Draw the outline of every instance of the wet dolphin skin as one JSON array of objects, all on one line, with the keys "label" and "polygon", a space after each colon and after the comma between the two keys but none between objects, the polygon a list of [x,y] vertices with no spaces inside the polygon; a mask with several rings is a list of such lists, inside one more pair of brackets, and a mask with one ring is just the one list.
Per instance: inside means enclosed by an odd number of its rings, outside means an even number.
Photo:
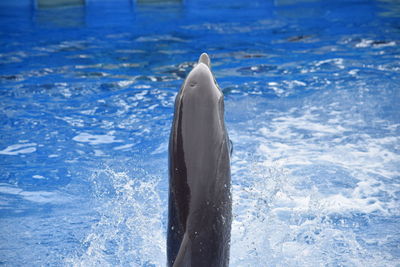
[{"label": "wet dolphin skin", "polygon": [[174,117],[171,131],[169,147],[169,208],[167,246],[167,256],[168,266],[179,267],[184,266],[201,267],[199,266],[220,267],[229,266],[229,256],[231,221],[231,198],[230,187],[231,183],[230,166],[229,140],[224,121],[224,101],[222,92],[219,88],[210,69],[210,60],[207,54],[203,53],[200,57],[198,63],[188,75],[176,97]]}]

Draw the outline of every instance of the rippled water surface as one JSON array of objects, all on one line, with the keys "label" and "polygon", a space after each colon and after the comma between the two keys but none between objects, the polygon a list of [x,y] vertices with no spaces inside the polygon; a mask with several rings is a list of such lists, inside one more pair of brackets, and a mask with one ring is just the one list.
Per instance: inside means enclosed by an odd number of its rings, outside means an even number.
[{"label": "rippled water surface", "polygon": [[224,92],[227,126],[234,145],[232,164],[233,222],[230,266],[400,266],[400,6],[398,1],[277,0],[273,1],[191,1],[158,3],[94,0],[83,6],[36,9],[28,3],[6,0],[0,6],[0,266],[165,266],[168,179],[167,172],[167,147],[175,94],[202,51],[210,54],[216,78]]}]

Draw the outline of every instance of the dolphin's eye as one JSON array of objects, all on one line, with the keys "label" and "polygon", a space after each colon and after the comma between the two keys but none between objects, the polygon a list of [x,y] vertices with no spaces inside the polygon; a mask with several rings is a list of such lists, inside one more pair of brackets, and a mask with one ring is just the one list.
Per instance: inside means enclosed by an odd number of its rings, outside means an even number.
[{"label": "dolphin's eye", "polygon": [[189,87],[195,87],[196,83],[197,84],[195,81],[191,81],[189,85],[191,86]]}]

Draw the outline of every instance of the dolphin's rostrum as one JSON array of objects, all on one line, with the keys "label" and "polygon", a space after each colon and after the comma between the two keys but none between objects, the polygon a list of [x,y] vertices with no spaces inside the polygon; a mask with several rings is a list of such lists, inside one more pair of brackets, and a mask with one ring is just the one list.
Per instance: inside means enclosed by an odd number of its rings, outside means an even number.
[{"label": "dolphin's rostrum", "polygon": [[222,92],[219,88],[210,69],[210,60],[207,54],[203,53],[200,57],[198,63],[188,75],[181,88],[175,100],[175,109],[169,144],[169,214],[167,244],[167,256],[168,266],[179,267],[223,267],[229,265],[229,257],[231,222],[230,163],[229,140],[224,121],[224,101]]}]

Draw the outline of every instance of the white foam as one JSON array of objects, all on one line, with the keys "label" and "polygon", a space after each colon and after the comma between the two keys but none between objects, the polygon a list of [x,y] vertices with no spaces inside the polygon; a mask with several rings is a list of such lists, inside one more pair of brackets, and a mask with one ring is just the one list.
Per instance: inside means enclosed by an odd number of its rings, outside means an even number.
[{"label": "white foam", "polygon": [[73,139],[74,141],[88,143],[92,145],[105,144],[107,144],[119,142],[123,142],[123,140],[121,140],[115,139],[115,137],[111,135],[95,135],[87,133],[80,133],[80,134],[74,137]]},{"label": "white foam", "polygon": [[163,142],[165,143],[162,143],[153,151],[150,153],[154,155],[157,154],[165,153],[168,149],[168,142]]},{"label": "white foam", "polygon": [[42,191],[26,191],[16,187],[10,186],[6,184],[0,184],[0,193],[19,196],[28,201],[29,201],[41,204],[51,203],[52,204],[60,204],[65,203],[69,201],[67,197],[58,192]]},{"label": "white foam", "polygon": [[[398,216],[400,212],[396,196],[399,190],[397,181],[400,163],[400,156],[397,151],[400,138],[395,134],[398,127],[390,122],[375,118],[373,127],[385,131],[378,135],[376,130],[371,131],[371,125],[362,114],[352,112],[343,107],[343,103],[330,96],[323,96],[330,99],[330,103],[318,103],[310,104],[312,100],[306,100],[304,105],[281,112],[276,110],[257,113],[256,118],[241,122],[229,133],[239,146],[246,144],[245,152],[235,149],[232,160],[232,178],[241,186],[233,186],[234,216],[232,227],[231,266],[255,266],[259,265],[280,266],[323,266],[327,265],[360,266],[393,266],[393,258],[388,249],[383,249],[378,252],[362,245],[365,236],[361,233],[355,233],[354,228],[362,224],[363,216]],[[249,110],[257,112],[257,103],[253,106],[244,106]],[[278,86],[273,82],[267,86]],[[382,239],[382,244],[388,243]]]},{"label": "white foam", "polygon": [[36,148],[37,144],[35,143],[25,143],[21,144],[17,144],[11,145],[4,149],[0,151],[0,155],[15,155],[32,153],[36,151]]},{"label": "white foam", "polygon": [[122,145],[120,146],[114,147],[114,150],[125,150],[133,147],[135,145],[133,144],[124,144],[126,145]]},{"label": "white foam", "polygon": [[138,42],[152,42],[167,41],[183,42],[187,41],[181,38],[177,37],[167,34],[164,35],[155,35],[138,37],[136,40]]}]

